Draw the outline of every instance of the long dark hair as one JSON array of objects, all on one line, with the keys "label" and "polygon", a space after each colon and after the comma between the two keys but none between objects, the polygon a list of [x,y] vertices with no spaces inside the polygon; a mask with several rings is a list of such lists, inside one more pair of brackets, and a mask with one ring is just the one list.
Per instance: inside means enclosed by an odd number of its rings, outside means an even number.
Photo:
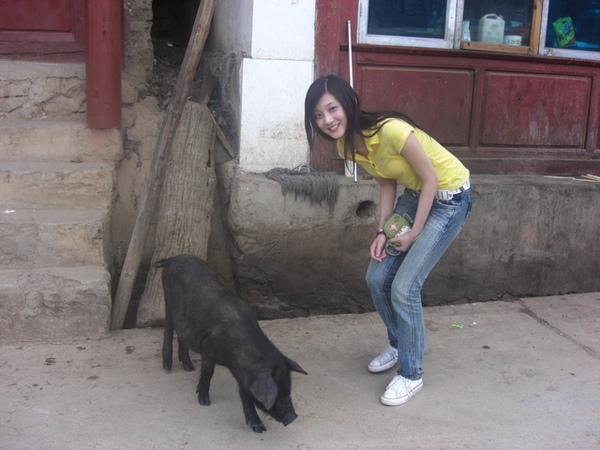
[{"label": "long dark hair", "polygon": [[419,128],[408,116],[396,111],[390,111],[368,112],[361,109],[360,100],[354,89],[343,79],[334,75],[329,75],[317,79],[308,89],[305,100],[305,129],[310,148],[312,151],[317,135],[330,141],[336,140],[323,132],[317,126],[314,114],[315,107],[325,93],[330,93],[338,100],[345,113],[347,120],[347,127],[344,138],[344,159],[354,161],[355,151],[355,139],[357,135],[364,137],[370,137],[377,133],[387,119],[397,118],[403,120],[413,126]]}]

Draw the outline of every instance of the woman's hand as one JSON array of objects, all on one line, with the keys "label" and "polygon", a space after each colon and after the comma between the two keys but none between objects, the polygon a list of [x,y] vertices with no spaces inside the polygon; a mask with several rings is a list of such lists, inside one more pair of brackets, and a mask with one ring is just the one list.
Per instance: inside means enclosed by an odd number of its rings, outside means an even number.
[{"label": "woman's hand", "polygon": [[[396,198],[397,181],[393,179],[389,179],[378,177],[374,177],[374,180],[380,185],[380,204],[379,208],[380,212],[379,223],[379,228],[382,228],[384,223],[393,211]],[[386,238],[385,234],[378,234],[374,240],[370,248],[371,258],[380,262],[386,257],[385,246],[386,242]]]},{"label": "woman's hand", "polygon": [[410,248],[416,239],[418,235],[416,235],[411,231],[396,237],[387,240],[386,242],[394,245],[395,250],[399,252],[407,252]]},{"label": "woman's hand", "polygon": [[385,234],[379,234],[374,240],[370,248],[370,252],[371,258],[375,260],[380,262],[387,256],[385,250],[386,238]]}]

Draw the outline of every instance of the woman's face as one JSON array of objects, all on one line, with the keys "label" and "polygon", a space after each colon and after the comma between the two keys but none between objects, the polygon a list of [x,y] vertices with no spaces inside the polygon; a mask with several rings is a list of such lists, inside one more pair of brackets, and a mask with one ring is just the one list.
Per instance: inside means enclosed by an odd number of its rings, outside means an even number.
[{"label": "woman's face", "polygon": [[338,139],[345,136],[347,125],[347,117],[339,101],[331,94],[327,92],[321,98],[315,107],[313,112],[313,116],[318,127],[322,132],[334,139]]}]

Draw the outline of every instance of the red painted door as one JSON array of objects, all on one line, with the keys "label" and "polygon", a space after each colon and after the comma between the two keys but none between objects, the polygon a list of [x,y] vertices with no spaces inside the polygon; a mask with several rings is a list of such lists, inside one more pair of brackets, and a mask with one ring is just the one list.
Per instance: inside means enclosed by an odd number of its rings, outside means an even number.
[{"label": "red painted door", "polygon": [[46,53],[77,52],[83,51],[85,30],[84,29],[85,0],[0,0],[0,54],[33,53],[42,54]]}]

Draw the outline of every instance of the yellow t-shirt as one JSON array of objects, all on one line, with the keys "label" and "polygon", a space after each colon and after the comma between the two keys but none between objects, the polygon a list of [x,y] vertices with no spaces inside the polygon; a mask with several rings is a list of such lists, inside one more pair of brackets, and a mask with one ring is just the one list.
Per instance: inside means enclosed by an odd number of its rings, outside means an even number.
[{"label": "yellow t-shirt", "polygon": [[[451,153],[426,133],[399,119],[388,119],[376,134],[371,137],[365,138],[366,146],[370,155],[367,159],[357,153],[354,158],[371,176],[395,179],[408,188],[419,192],[422,186],[422,181],[405,158],[400,154],[409,135],[413,133],[420,143],[431,161],[438,178],[438,190],[453,190],[463,185],[468,179],[470,174],[468,169]],[[338,154],[344,158],[344,137],[337,141]]]}]

